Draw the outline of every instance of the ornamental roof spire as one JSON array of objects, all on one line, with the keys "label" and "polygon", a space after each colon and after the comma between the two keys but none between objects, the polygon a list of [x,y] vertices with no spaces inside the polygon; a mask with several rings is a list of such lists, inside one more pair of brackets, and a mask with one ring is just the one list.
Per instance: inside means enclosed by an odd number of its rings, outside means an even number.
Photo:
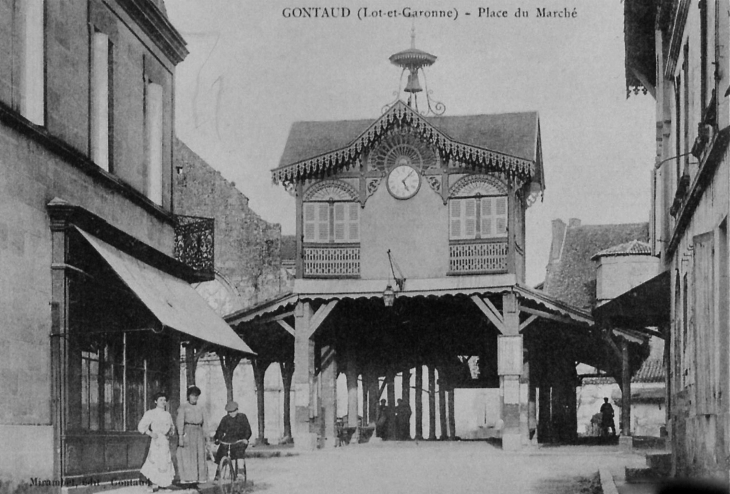
[{"label": "ornamental roof spire", "polygon": [[[415,110],[424,115],[432,114],[435,115],[442,115],[445,111],[445,106],[441,103],[431,99],[430,95],[431,91],[428,90],[424,69],[434,64],[437,59],[436,56],[416,48],[415,43],[416,34],[414,25],[411,31],[411,44],[410,48],[391,55],[389,59],[391,63],[402,68],[401,77],[401,82],[407,69],[408,77],[407,83],[403,91],[409,93],[407,100],[407,104]],[[419,76],[419,71],[424,76],[426,107],[423,111],[420,111],[418,105],[418,92],[424,92],[421,86]],[[397,101],[401,99],[400,86],[395,100]],[[385,109],[389,108],[393,103],[385,106]]]}]

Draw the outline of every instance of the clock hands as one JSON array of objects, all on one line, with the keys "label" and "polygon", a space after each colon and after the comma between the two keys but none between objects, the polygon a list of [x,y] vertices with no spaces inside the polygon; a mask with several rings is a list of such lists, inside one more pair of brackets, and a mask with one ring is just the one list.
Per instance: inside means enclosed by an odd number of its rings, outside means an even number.
[{"label": "clock hands", "polygon": [[410,187],[406,184],[406,180],[416,171],[412,170],[403,178],[402,182],[407,191],[410,191]]}]

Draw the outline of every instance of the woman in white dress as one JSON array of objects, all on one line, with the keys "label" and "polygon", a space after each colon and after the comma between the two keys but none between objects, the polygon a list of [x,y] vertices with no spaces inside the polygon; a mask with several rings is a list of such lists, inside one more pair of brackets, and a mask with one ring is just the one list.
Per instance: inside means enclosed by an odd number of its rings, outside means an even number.
[{"label": "woman in white dress", "polygon": [[174,433],[173,421],[170,413],[166,411],[167,397],[165,393],[158,393],[153,397],[156,408],[146,411],[139,423],[138,428],[139,432],[151,436],[151,441],[148,455],[140,472],[152,483],[153,491],[160,487],[166,487],[172,484],[175,472],[171,457],[168,437]]}]

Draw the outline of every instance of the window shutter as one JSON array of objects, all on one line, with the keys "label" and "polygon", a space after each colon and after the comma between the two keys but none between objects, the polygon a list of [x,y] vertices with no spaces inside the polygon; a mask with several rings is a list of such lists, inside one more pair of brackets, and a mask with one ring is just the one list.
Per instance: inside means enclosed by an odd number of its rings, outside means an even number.
[{"label": "window shutter", "polygon": [[312,242],[316,241],[316,204],[310,203],[304,203],[304,218],[303,222],[304,238],[304,242]]},{"label": "window shutter", "polygon": [[476,237],[476,214],[477,200],[473,198],[464,200],[465,205],[464,218],[464,237],[471,239]]},{"label": "window shutter", "polygon": [[317,223],[317,242],[329,242],[329,204],[325,203],[320,203],[316,205],[318,210]]},{"label": "window shutter", "polygon": [[496,203],[495,212],[496,228],[495,235],[501,236],[507,234],[507,221],[508,217],[507,198],[505,197],[498,197],[494,199]]},{"label": "window shutter", "polygon": [[346,203],[334,203],[334,242],[342,242],[346,240],[346,230],[347,224],[345,214]]},{"label": "window shutter", "polygon": [[462,204],[462,200],[452,199],[450,202],[450,239],[458,239],[462,238],[462,221],[461,216]]},{"label": "window shutter", "polygon": [[359,217],[360,207],[359,203],[347,203],[348,209],[348,236],[347,240],[353,242],[360,242],[359,227],[360,219]]},{"label": "window shutter", "polygon": [[493,209],[492,204],[493,199],[490,197],[481,198],[481,237],[491,237],[493,234],[493,222],[492,213]]}]

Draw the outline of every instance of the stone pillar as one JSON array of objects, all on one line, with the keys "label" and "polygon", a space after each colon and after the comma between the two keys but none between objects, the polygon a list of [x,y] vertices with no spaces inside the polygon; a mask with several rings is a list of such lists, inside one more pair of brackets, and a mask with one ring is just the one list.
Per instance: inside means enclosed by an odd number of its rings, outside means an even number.
[{"label": "stone pillar", "polygon": [[513,293],[503,294],[503,318],[505,329],[504,333],[498,337],[498,371],[500,382],[501,408],[501,417],[503,422],[502,439],[503,449],[508,451],[513,450],[520,450],[522,441],[520,428],[521,416],[521,405],[522,397],[520,380],[523,373],[523,342],[522,337],[519,333],[519,315],[516,297]]},{"label": "stone pillar", "polygon": [[313,313],[310,302],[299,302],[295,310],[295,348],[293,382],[293,390],[295,405],[294,423],[292,432],[296,449],[312,450],[316,447],[316,434],[312,429],[312,420],[315,416],[314,389],[314,343],[311,338],[310,325]]},{"label": "stone pillar", "polygon": [[415,440],[423,440],[423,431],[422,416],[423,412],[422,407],[422,397],[423,391],[422,387],[423,383],[423,368],[420,364],[416,366],[415,389]]},{"label": "stone pillar", "polygon": [[529,380],[529,364],[523,358],[523,373],[520,378],[520,427],[521,445],[526,446],[530,444],[529,419],[529,393],[530,389]]},{"label": "stone pillar", "polygon": [[321,392],[321,399],[323,411],[324,431],[322,446],[328,448],[337,446],[337,433],[336,429],[337,413],[337,377],[338,373],[337,368],[337,356],[333,346],[323,346],[321,350],[321,370],[320,374]]},{"label": "stone pillar", "polygon": [[436,440],[436,411],[435,396],[436,392],[435,371],[433,366],[429,365],[428,368],[429,390],[429,440]]}]

